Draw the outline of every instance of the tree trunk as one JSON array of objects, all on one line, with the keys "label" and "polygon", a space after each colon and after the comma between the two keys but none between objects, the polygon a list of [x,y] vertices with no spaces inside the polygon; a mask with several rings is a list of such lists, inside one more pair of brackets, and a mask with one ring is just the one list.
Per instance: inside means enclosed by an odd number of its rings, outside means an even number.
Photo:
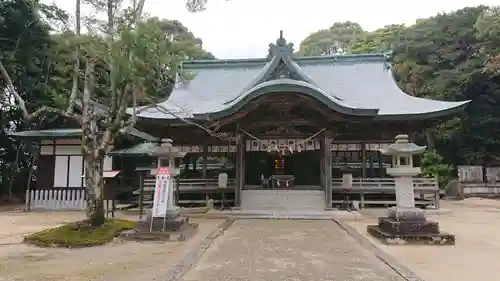
[{"label": "tree trunk", "polygon": [[434,133],[433,129],[426,129],[425,132],[425,136],[427,144],[427,149],[429,150],[433,150],[435,148],[435,144]]},{"label": "tree trunk", "polygon": [[86,196],[86,200],[87,204],[86,213],[87,219],[92,226],[99,226],[103,224],[105,219],[104,211],[103,192],[104,185],[103,176],[103,157],[96,158],[91,155],[85,155],[84,157],[86,166],[85,167],[85,176]]}]

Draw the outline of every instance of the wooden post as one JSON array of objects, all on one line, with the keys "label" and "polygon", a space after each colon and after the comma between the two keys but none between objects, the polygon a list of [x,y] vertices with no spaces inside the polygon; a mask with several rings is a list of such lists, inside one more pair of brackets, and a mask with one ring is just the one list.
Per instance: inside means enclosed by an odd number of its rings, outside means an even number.
[{"label": "wooden post", "polygon": [[379,172],[378,178],[382,178],[383,176],[384,167],[383,166],[383,161],[382,157],[383,157],[382,153],[379,151],[377,151],[378,158],[379,170],[378,168]]},{"label": "wooden post", "polygon": [[144,205],[143,207],[144,195],[144,171],[139,171],[139,182],[140,180],[139,187],[139,219],[140,221],[143,217],[143,213]]},{"label": "wooden post", "polygon": [[207,162],[208,146],[206,143],[203,147],[202,155],[203,161],[202,167],[203,171],[202,170],[203,176],[203,178],[206,179],[207,177]]},{"label": "wooden post", "polygon": [[437,173],[435,176],[436,185],[437,189],[435,195],[435,200],[434,205],[436,209],[439,209],[440,207],[440,191],[439,180],[439,176]]},{"label": "wooden post", "polygon": [[243,137],[238,131],[236,143],[235,164],[236,180],[235,185],[236,183],[235,190],[235,200],[234,204],[236,209],[240,208],[241,203],[241,199],[242,181],[243,172],[242,174],[242,166],[243,155],[242,151],[243,147]]},{"label": "wooden post", "polygon": [[193,156],[192,154],[193,163],[193,167],[192,171],[194,172],[197,171],[197,165],[198,155],[194,154]]},{"label": "wooden post", "polygon": [[241,185],[241,189],[243,190],[245,186],[246,180],[246,142],[243,135],[242,134],[241,148],[242,152],[241,153],[241,181],[242,181]]},{"label": "wooden post", "polygon": [[362,178],[366,178],[367,174],[366,164],[367,160],[366,150],[366,146],[364,141],[363,141],[360,143],[361,147],[361,152],[362,172]]},{"label": "wooden post", "polygon": [[332,169],[331,144],[332,138],[331,140],[330,132],[326,131],[324,135],[324,145],[323,143],[325,150],[324,149],[325,165],[325,183],[326,199],[327,207],[326,205],[326,210],[331,210],[332,208]]},{"label": "wooden post", "polygon": [[175,178],[175,184],[176,182],[175,191],[175,206],[179,206],[180,198],[180,178],[178,174]]},{"label": "wooden post", "polygon": [[325,191],[325,195],[326,195],[325,176],[324,169],[325,171],[325,148],[324,143],[322,140],[320,143],[320,184],[320,185],[323,189]]},{"label": "wooden post", "polygon": [[187,154],[184,156],[182,161],[184,165],[184,175],[187,175],[189,172],[190,157],[189,154],[185,153]]}]

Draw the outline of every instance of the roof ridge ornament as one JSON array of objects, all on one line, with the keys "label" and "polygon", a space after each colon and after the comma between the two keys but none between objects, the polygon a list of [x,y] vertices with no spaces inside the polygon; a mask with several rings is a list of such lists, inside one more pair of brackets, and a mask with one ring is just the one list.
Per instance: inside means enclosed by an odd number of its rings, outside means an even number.
[{"label": "roof ridge ornament", "polygon": [[292,43],[287,43],[286,39],[283,36],[283,30],[280,30],[280,37],[277,39],[275,44],[271,43],[269,46],[268,56],[267,59],[270,60],[274,57],[279,55],[283,56],[284,55],[292,57],[294,52],[294,44]]}]

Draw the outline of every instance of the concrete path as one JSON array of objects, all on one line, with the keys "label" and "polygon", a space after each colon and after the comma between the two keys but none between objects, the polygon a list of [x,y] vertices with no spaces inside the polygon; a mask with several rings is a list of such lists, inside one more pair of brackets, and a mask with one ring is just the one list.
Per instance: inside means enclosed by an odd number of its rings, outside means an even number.
[{"label": "concrete path", "polygon": [[273,220],[237,220],[205,253],[194,267],[183,276],[183,281],[220,281],[224,280],[267,281],[289,280],[298,281],[352,281],[356,280],[375,281],[403,281],[403,279],[352,238],[336,224],[331,221]]}]

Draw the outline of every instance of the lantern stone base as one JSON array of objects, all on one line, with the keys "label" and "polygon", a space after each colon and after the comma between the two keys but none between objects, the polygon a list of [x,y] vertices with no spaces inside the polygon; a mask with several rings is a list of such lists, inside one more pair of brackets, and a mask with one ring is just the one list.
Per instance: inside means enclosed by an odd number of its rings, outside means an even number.
[{"label": "lantern stone base", "polygon": [[148,241],[152,240],[157,241],[169,241],[174,240],[176,241],[185,240],[192,236],[192,234],[196,232],[197,225],[189,222],[189,218],[187,217],[180,216],[178,207],[168,208],[165,217],[153,217],[150,210],[143,219],[136,222],[136,228],[132,230],[123,232],[120,237],[129,240],[143,240]]},{"label": "lantern stone base", "polygon": [[425,211],[415,208],[399,208],[395,207],[388,209],[388,217],[378,217],[378,225],[370,225],[366,228],[369,234],[379,239],[386,244],[415,244],[438,245],[455,245],[455,236],[451,234],[441,232],[439,228],[439,222],[429,221],[425,218]]},{"label": "lantern stone base", "polygon": [[185,226],[189,224],[189,220],[188,217],[183,217],[179,216],[175,218],[169,218],[165,219],[161,217],[148,217],[144,220],[138,221],[136,223],[136,229],[143,232],[160,232],[177,231],[181,231]]},{"label": "lantern stone base", "polygon": [[165,231],[157,231],[149,232],[149,226],[147,230],[135,229],[123,232],[120,234],[120,238],[124,240],[137,241],[160,241],[164,242],[175,241],[185,241],[194,236],[197,232],[198,228],[198,224],[194,223],[190,223],[186,222],[175,228],[179,228],[177,230]]}]

